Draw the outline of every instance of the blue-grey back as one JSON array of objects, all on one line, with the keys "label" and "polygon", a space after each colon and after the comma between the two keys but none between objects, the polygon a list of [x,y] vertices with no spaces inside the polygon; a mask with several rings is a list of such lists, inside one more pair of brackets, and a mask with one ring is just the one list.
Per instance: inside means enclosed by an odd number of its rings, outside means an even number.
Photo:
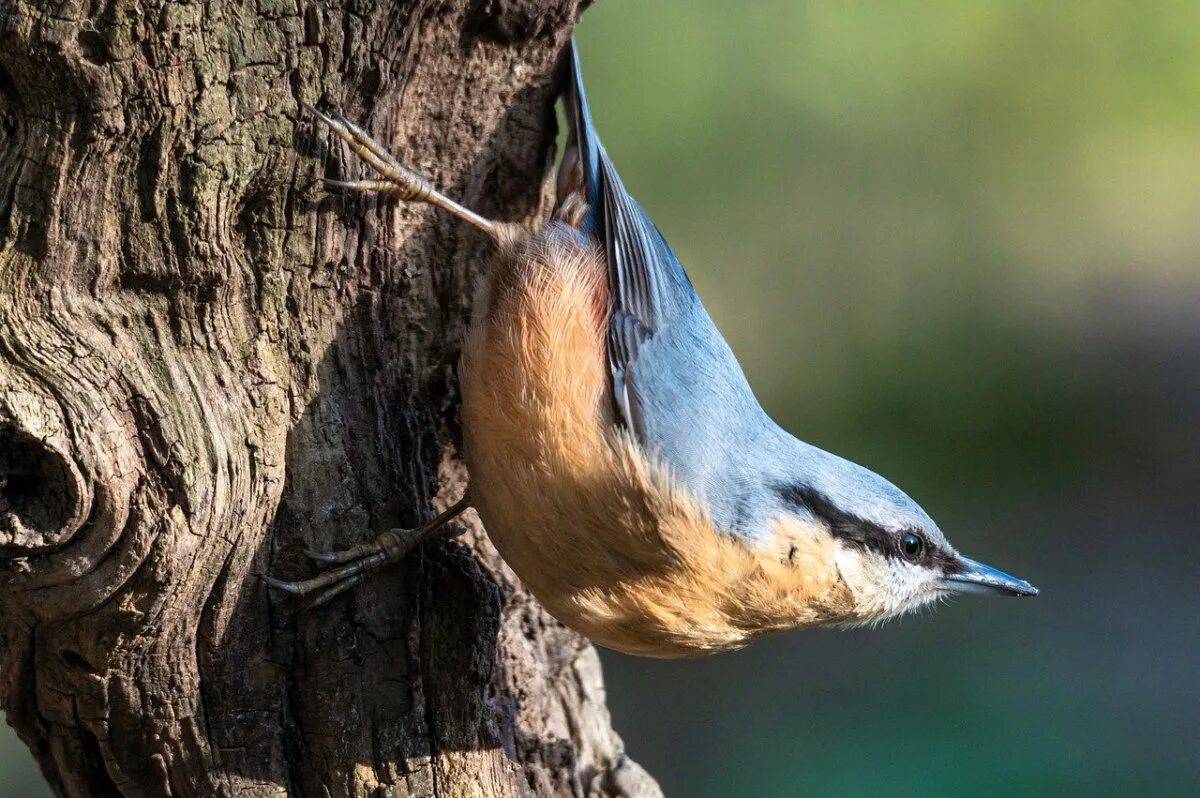
[{"label": "blue-grey back", "polygon": [[769,537],[771,520],[784,512],[803,513],[805,509],[788,504],[789,488],[798,485],[835,501],[837,505],[867,520],[936,529],[931,520],[911,499],[874,472],[800,441],[777,426],[763,411],[734,355],[705,310],[681,264],[658,229],[624,187],[591,121],[577,52],[572,41],[567,109],[572,128],[569,146],[575,148],[582,168],[589,209],[582,230],[602,243],[608,265],[611,308],[608,353],[616,411],[646,449],[663,459],[685,487],[705,500],[717,526],[751,540]]}]

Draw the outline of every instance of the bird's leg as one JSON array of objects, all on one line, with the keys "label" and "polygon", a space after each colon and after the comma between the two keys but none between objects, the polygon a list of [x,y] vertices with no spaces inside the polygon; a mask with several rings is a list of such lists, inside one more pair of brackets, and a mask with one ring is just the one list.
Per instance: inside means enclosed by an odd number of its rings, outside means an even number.
[{"label": "bird's leg", "polygon": [[360,127],[345,118],[329,116],[309,106],[304,107],[312,113],[343,141],[383,179],[379,180],[344,181],[324,179],[324,183],[331,187],[377,193],[397,197],[406,201],[424,202],[440,207],[494,237],[496,233],[496,224],[437,191],[428,181],[400,164],[384,147]]},{"label": "bird's leg", "polygon": [[[328,570],[312,578],[296,581],[287,581],[264,575],[263,579],[272,588],[307,599],[307,607],[311,609],[321,605],[363,581],[369,574],[385,563],[399,561],[418,543],[437,536],[455,518],[469,507],[469,498],[465,497],[427,523],[413,529],[393,528],[379,535],[374,541],[340,551],[328,552],[306,551],[307,556]],[[455,536],[462,530],[451,527]]]}]

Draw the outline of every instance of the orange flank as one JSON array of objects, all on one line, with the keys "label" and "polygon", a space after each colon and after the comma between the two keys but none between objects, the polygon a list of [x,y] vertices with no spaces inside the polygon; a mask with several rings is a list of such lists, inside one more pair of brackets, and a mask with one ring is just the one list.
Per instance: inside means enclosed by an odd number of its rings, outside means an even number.
[{"label": "orange flank", "polygon": [[605,349],[608,306],[605,263],[599,250],[549,226],[536,233],[514,227],[497,230],[498,250],[485,287],[485,295],[463,351],[461,370],[466,455],[472,477],[471,494],[493,542],[533,593],[554,616],[599,644],[629,653],[661,657],[695,656],[741,647],[760,634],[833,621],[853,613],[853,598],[837,572],[837,543],[823,527],[781,519],[769,548],[761,548],[715,528],[701,498],[689,494],[671,477],[670,470],[615,423]]}]

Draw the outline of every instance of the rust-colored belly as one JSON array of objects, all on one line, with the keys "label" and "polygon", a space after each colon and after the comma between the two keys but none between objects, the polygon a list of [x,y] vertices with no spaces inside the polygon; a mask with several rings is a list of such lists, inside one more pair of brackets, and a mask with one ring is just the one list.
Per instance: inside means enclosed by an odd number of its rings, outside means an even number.
[{"label": "rust-colored belly", "polygon": [[668,657],[691,656],[742,646],[755,634],[800,624],[794,582],[782,554],[752,550],[735,537],[717,532],[702,504],[672,482],[668,470],[655,463],[628,434],[614,426],[605,349],[607,303],[605,266],[599,253],[562,236],[518,235],[498,255],[481,309],[464,347],[461,368],[465,446],[475,504],[495,545],[520,578],[555,617],[600,644],[632,653]]}]

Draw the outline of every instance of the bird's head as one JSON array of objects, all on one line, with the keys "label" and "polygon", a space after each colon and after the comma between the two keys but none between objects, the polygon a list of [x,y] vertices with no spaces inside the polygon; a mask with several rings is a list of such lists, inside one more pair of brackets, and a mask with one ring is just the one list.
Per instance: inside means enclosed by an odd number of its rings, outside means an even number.
[{"label": "bird's head", "polygon": [[1027,582],[959,554],[928,515],[914,501],[880,475],[831,455],[803,481],[784,484],[778,490],[786,510],[834,538],[832,550],[838,577],[853,598],[843,622],[852,625],[884,621],[920,607],[936,599],[963,592],[1032,597],[1039,591]]}]

